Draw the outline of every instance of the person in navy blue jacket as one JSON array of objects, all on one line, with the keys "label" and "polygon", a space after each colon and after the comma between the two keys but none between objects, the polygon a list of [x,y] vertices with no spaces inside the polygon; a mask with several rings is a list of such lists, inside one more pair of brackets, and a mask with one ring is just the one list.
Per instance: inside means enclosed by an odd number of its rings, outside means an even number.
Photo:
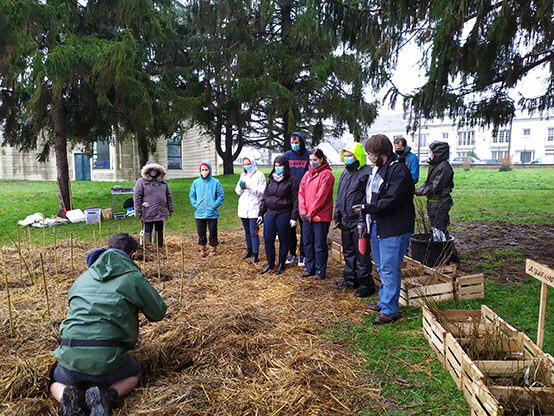
[{"label": "person in navy blue jacket", "polygon": [[[224,192],[221,184],[219,180],[212,177],[212,170],[211,163],[207,160],[203,160],[200,165],[200,177],[193,182],[189,194],[190,203],[195,210],[195,215],[198,237],[198,243],[201,247],[200,257],[214,256],[216,252],[216,246],[218,245],[217,230],[217,224],[219,216],[219,206],[224,202]],[[207,249],[206,226],[209,230],[209,254],[206,249]]]},{"label": "person in navy blue jacket", "polygon": [[[290,140],[291,150],[286,151],[283,156],[284,156],[289,160],[290,172],[298,181],[300,183],[304,175],[308,171],[309,165],[309,156],[310,152],[306,149],[305,140],[303,136],[300,132],[293,132],[290,136]],[[286,263],[289,264],[298,260],[298,265],[302,267],[305,266],[304,261],[304,252],[302,232],[302,220],[299,218],[298,223],[300,226],[300,245],[299,256],[297,259],[297,244],[296,225],[290,228],[289,256],[287,258]]]}]

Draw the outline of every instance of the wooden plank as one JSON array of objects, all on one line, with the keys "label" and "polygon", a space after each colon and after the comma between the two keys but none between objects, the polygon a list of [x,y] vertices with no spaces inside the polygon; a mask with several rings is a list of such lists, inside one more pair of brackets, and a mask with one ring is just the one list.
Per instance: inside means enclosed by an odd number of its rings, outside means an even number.
[{"label": "wooden plank", "polygon": [[449,294],[453,296],[453,290],[452,283],[442,283],[440,284],[436,284],[432,285],[413,288],[408,289],[408,294],[410,298],[418,298],[424,296],[431,296],[437,294]]},{"label": "wooden plank", "polygon": [[466,355],[466,359],[462,362],[462,391],[467,400],[470,405],[478,414],[482,415],[499,416],[503,414],[503,410],[494,396],[491,394],[484,381],[485,377],[473,362]]},{"label": "wooden plank", "polygon": [[462,363],[464,360],[464,356],[468,357],[451,333],[446,333],[445,340],[445,359],[446,367],[457,386],[460,390],[462,389],[461,370]]},{"label": "wooden plank", "polygon": [[526,273],[543,282],[552,287],[554,287],[554,270],[553,270],[546,266],[534,261],[530,259],[526,259]]},{"label": "wooden plank", "polygon": [[529,366],[530,360],[504,360],[500,361],[490,360],[485,361],[474,361],[474,363],[481,372],[485,375],[489,377],[499,377],[512,376],[524,371]]},{"label": "wooden plank", "polygon": [[482,282],[479,284],[469,286],[461,287],[457,288],[457,293],[461,296],[469,295],[474,294],[483,294],[484,296],[484,285]]},{"label": "wooden plank", "polygon": [[537,339],[537,343],[538,347],[542,349],[543,345],[544,337],[544,329],[546,314],[546,306],[548,286],[544,281],[541,285],[541,290],[539,312],[538,324]]},{"label": "wooden plank", "polygon": [[[444,294],[439,294],[428,296],[431,297],[434,302],[438,302],[440,301],[453,299],[453,294],[451,293],[448,293]],[[411,307],[419,307],[425,304],[424,302],[423,302],[421,297],[413,297],[415,298],[410,298],[409,303]]]},{"label": "wooden plank", "polygon": [[443,318],[449,321],[460,321],[464,322],[471,321],[479,321],[481,318],[481,310],[441,310],[440,313]]}]

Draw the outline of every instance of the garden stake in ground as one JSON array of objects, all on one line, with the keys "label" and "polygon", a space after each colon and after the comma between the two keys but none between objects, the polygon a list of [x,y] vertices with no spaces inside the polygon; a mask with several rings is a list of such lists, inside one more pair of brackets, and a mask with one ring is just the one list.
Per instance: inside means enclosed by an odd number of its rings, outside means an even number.
[{"label": "garden stake in ground", "polygon": [[72,279],[75,279],[74,266],[74,262],[73,255],[74,257],[73,246],[73,234],[70,234],[70,249],[71,267],[71,275]]},{"label": "garden stake in ground", "polygon": [[526,273],[541,281],[541,290],[539,312],[539,318],[537,338],[537,345],[542,349],[544,338],[544,329],[546,314],[546,305],[548,286],[554,287],[554,271],[546,266],[529,259],[526,259]]},{"label": "garden stake in ground", "polygon": [[10,294],[9,288],[8,273],[7,275],[6,263],[2,246],[0,242],[0,252],[2,260],[3,266],[3,270],[5,281],[6,293],[8,308],[9,315],[10,335],[13,339],[14,335],[14,331],[12,313]]},{"label": "garden stake in ground", "polygon": [[48,291],[46,277],[43,260],[43,256],[41,252],[40,255],[40,263],[42,271],[42,274],[44,286],[45,296],[47,308],[48,318],[51,319],[50,304],[49,300]]},{"label": "garden stake in ground", "polygon": [[57,250],[56,234],[56,230],[57,229],[53,228],[53,243],[54,247],[53,248],[54,252],[55,270],[56,275],[60,274],[59,273],[58,263]]}]

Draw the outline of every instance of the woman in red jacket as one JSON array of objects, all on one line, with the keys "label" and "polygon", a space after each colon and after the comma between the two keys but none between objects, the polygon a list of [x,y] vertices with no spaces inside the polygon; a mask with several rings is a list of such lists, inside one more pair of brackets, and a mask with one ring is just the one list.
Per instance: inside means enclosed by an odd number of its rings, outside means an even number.
[{"label": "woman in red jacket", "polygon": [[298,204],[299,214],[303,221],[302,227],[305,256],[305,270],[300,277],[314,276],[315,281],[325,277],[328,255],[327,237],[333,213],[333,188],[335,179],[324,153],[319,149],[315,149],[309,154],[310,162],[309,171],[303,176],[299,187]]}]

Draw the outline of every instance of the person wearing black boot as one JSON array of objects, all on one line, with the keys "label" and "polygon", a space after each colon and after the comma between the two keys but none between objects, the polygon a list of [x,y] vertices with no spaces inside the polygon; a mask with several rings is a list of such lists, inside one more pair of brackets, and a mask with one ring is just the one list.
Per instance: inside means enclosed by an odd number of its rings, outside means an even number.
[{"label": "person wearing black boot", "polygon": [[[163,247],[163,231],[164,221],[168,220],[168,216],[172,216],[174,209],[172,195],[168,185],[165,179],[166,173],[166,169],[154,161],[148,161],[146,165],[141,169],[141,176],[137,181],[135,185],[133,199],[134,207],[137,218],[144,222],[145,242],[157,244],[160,248]],[[155,228],[156,234],[151,235]]]},{"label": "person wearing black boot", "polygon": [[[372,170],[366,163],[366,156],[363,146],[359,143],[352,143],[341,150],[341,155],[346,167],[340,176],[334,214],[335,227],[340,229],[344,260],[343,279],[334,283],[336,287],[356,288],[355,297],[369,297],[375,293],[375,287],[372,275],[372,264],[369,254],[371,249],[370,238],[365,226],[365,218],[360,216],[353,210],[352,206],[364,203],[366,195],[366,186]],[[359,249],[359,239],[364,239],[365,252],[361,253]],[[363,226],[359,227],[361,221]]]},{"label": "person wearing black boot", "polygon": [[279,155],[275,159],[273,168],[269,176],[262,200],[261,200],[257,223],[258,227],[264,222],[264,228],[263,232],[266,255],[268,263],[260,272],[262,274],[274,269],[276,257],[275,242],[276,235],[279,235],[279,263],[275,274],[280,274],[284,271],[288,249],[290,228],[296,226],[296,222],[298,217],[298,180],[290,172],[289,163],[286,157]]},{"label": "person wearing black boot", "polygon": [[259,240],[257,220],[260,204],[266,185],[266,180],[264,174],[257,169],[255,160],[249,154],[243,158],[243,170],[236,186],[235,191],[239,196],[238,207],[238,215],[241,219],[245,234],[246,246],[246,252],[242,258],[245,259],[252,257],[252,264],[257,264],[259,260]]}]

